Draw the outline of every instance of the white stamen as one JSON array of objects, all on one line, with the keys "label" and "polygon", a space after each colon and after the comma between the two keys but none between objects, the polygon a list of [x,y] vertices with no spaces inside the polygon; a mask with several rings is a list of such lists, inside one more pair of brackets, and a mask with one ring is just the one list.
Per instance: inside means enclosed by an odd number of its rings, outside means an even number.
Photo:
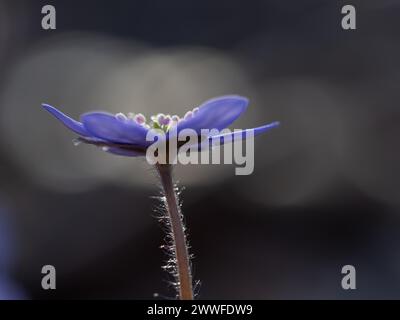
[{"label": "white stamen", "polygon": [[135,115],[136,114],[131,112],[127,114],[128,118],[132,120],[134,120],[135,116]]},{"label": "white stamen", "polygon": [[116,119],[123,121],[128,119],[127,118],[125,115],[126,114],[120,113],[118,113],[115,115]]},{"label": "white stamen", "polygon": [[173,127],[177,125],[178,124],[180,120],[179,116],[175,115],[174,114],[171,118],[170,127]]},{"label": "white stamen", "polygon": [[193,112],[192,111],[188,111],[188,113],[187,111],[184,117],[185,120],[191,119],[193,116]]}]

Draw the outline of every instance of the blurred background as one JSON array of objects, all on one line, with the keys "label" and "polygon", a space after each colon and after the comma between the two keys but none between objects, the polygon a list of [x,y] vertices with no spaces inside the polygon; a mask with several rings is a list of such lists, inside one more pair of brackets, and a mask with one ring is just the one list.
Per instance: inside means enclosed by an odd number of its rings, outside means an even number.
[{"label": "blurred background", "polygon": [[[246,113],[233,128],[248,128],[279,120],[282,126],[255,140],[255,172],[249,176],[235,176],[232,165],[179,166],[175,172],[183,191],[183,206],[194,256],[194,278],[202,282],[197,288],[198,297],[204,299],[399,299],[400,294],[400,155],[398,139],[400,132],[399,88],[400,74],[400,0],[331,1],[327,0],[284,1],[280,0],[166,1],[56,1],[0,0],[0,299],[150,299],[155,292],[165,299],[174,297],[169,276],[160,268],[166,258],[160,247],[165,236],[156,218],[158,187],[154,172],[143,160],[112,156],[92,146],[73,144],[74,135],[41,108],[41,103],[50,103],[76,119],[83,112],[97,109],[113,112],[141,112],[148,116],[158,112],[181,114],[211,97],[233,93],[249,97],[251,102]],[[357,30],[344,31],[341,27],[341,7],[346,4],[353,4],[357,11]],[[41,267],[47,264],[55,265],[57,272],[57,290],[41,289]],[[355,265],[357,272],[357,291],[341,289],[342,265]],[[56,7],[57,30],[43,30],[41,8],[48,3]]]}]

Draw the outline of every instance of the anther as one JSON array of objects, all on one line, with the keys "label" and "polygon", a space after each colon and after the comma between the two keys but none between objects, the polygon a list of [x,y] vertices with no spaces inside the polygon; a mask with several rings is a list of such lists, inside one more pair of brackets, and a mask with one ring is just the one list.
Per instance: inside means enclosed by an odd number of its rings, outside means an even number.
[{"label": "anther", "polygon": [[146,123],[146,119],[144,115],[140,113],[138,115],[137,113],[134,117],[135,122],[141,125],[145,124]]}]

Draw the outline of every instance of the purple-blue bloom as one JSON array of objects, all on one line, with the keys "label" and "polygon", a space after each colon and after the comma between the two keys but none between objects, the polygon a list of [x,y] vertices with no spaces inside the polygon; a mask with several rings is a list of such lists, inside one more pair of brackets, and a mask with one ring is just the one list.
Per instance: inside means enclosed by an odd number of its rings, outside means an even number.
[{"label": "purple-blue bloom", "polygon": [[[195,130],[199,136],[202,129],[216,129],[220,131],[226,128],[234,122],[247,109],[248,99],[244,97],[232,95],[213,98],[205,102],[198,107],[188,112],[182,117],[159,114],[151,117],[151,121],[147,124],[145,116],[141,114],[128,114],[127,116],[121,113],[116,114],[116,115],[104,112],[92,112],[86,113],[81,116],[81,122],[74,120],[48,104],[43,104],[43,107],[59,120],[68,128],[79,135],[81,141],[103,147],[105,151],[118,155],[135,157],[136,156],[145,156],[146,148],[154,142],[146,140],[146,136],[149,130],[154,129],[160,129],[168,133],[169,130],[174,127],[178,135],[181,130],[188,129]],[[254,130],[254,137],[278,126],[280,122],[274,122],[256,128],[243,130],[230,134],[219,134],[206,137],[210,140],[216,141],[217,139],[221,139],[221,144],[231,142],[233,137],[239,137],[246,138],[246,133],[250,130]]]},{"label": "purple-blue bloom", "polygon": [[[43,107],[64,124],[68,128],[79,135],[79,141],[103,147],[105,151],[118,155],[135,157],[146,155],[147,148],[155,142],[145,139],[155,136],[163,142],[168,142],[168,151],[174,150],[173,143],[180,133],[185,137],[188,132],[198,140],[190,141],[190,150],[200,151],[213,146],[244,139],[258,135],[278,126],[278,121],[251,129],[235,131],[223,131],[245,112],[248,104],[248,99],[240,96],[231,95],[214,98],[187,112],[182,118],[176,115],[157,114],[151,117],[148,123],[144,115],[131,113],[127,115],[120,113],[116,115],[104,112],[92,112],[81,115],[81,123],[69,117],[50,105],[43,104]],[[190,300],[194,298],[189,250],[178,197],[172,178],[173,162],[169,160],[165,163],[155,162],[155,167],[159,175],[164,194],[163,200],[167,213],[162,221],[167,221],[171,241],[169,249],[173,256],[166,269],[171,271],[174,277],[179,299]],[[183,147],[177,142],[175,147]],[[150,130],[161,130],[162,135],[157,135],[161,132]]]}]

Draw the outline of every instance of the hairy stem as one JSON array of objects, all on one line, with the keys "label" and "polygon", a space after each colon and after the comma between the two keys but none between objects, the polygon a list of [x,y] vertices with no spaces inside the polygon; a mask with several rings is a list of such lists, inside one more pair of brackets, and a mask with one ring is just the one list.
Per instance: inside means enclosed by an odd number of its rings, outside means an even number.
[{"label": "hairy stem", "polygon": [[172,234],[173,244],[173,252],[175,256],[177,277],[179,292],[179,298],[182,300],[193,300],[192,275],[191,276],[190,260],[188,252],[188,247],[186,239],[184,226],[173,183],[172,174],[172,165],[166,164],[157,164],[156,167],[157,168],[165,195],[168,214]]}]

